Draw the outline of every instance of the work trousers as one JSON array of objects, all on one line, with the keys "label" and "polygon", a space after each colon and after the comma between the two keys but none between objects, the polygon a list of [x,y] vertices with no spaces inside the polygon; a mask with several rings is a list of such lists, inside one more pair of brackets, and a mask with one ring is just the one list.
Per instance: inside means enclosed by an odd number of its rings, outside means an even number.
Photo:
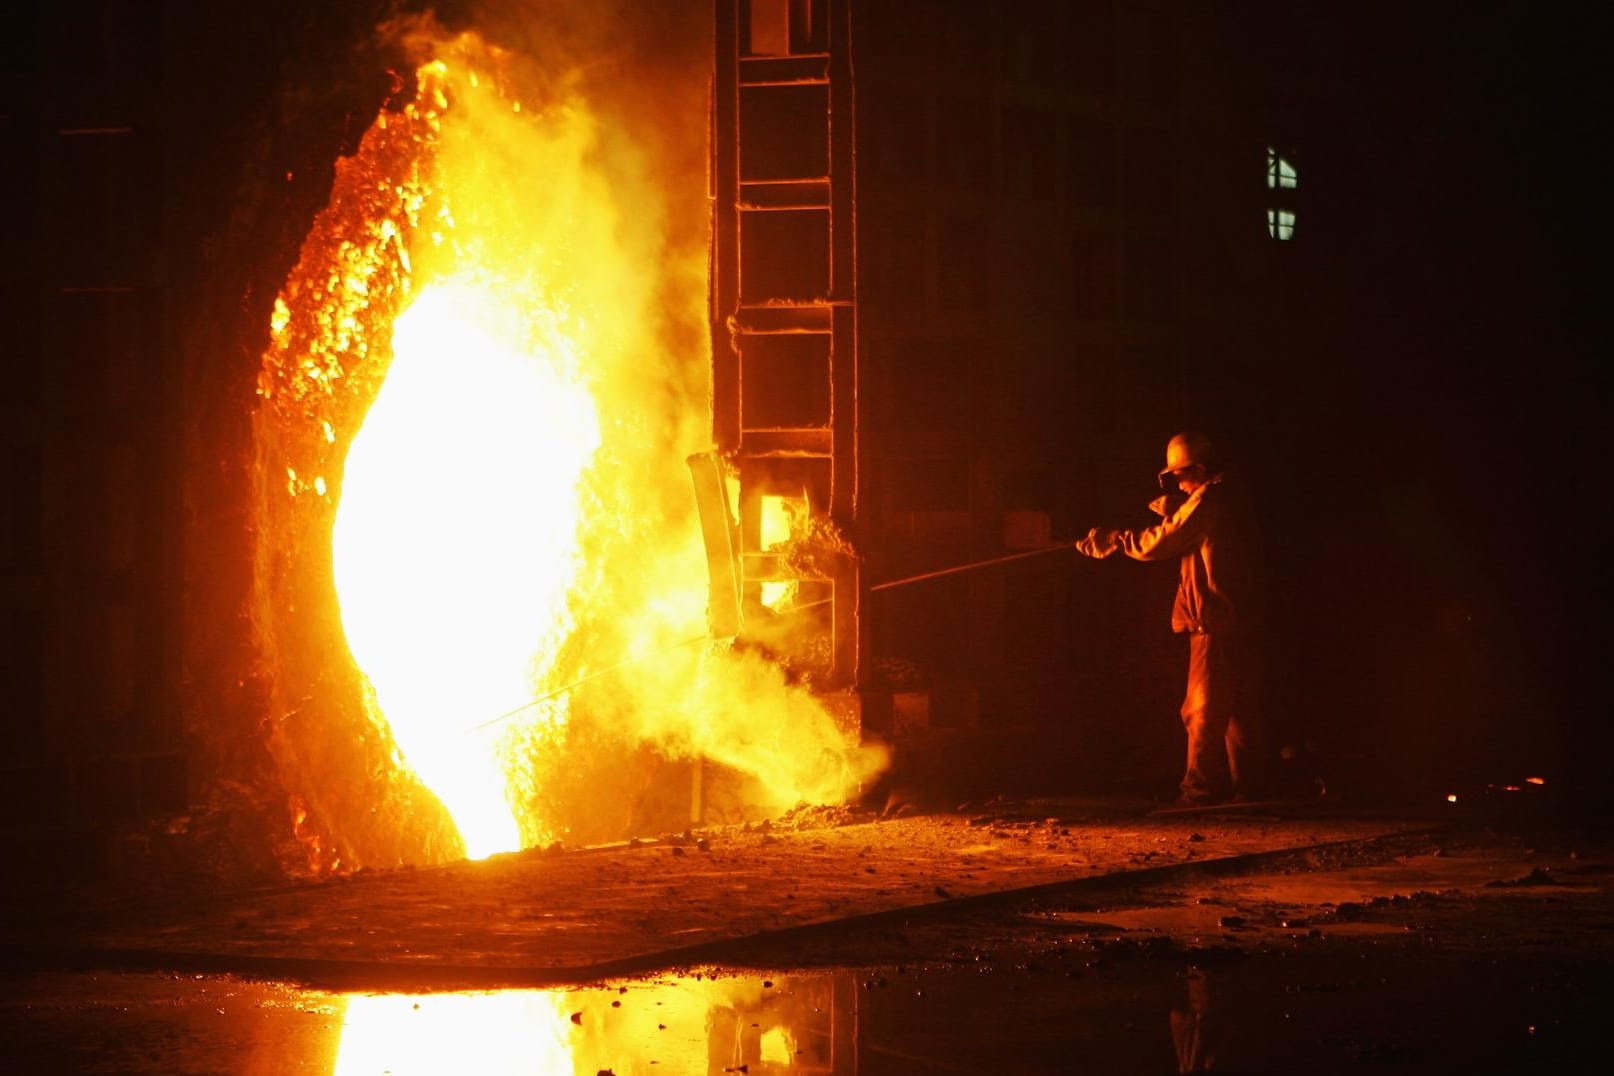
[{"label": "work trousers", "polygon": [[1220,800],[1230,794],[1251,797],[1260,779],[1258,697],[1254,640],[1233,632],[1191,633],[1187,686],[1181,714],[1187,737],[1187,762],[1180,788],[1184,801]]}]

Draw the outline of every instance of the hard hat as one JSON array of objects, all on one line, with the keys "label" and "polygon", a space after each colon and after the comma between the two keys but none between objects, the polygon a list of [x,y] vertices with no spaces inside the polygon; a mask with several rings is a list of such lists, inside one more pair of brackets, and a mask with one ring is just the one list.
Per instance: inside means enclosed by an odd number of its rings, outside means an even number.
[{"label": "hard hat", "polygon": [[1172,437],[1166,446],[1166,467],[1156,476],[1163,483],[1168,474],[1196,465],[1204,466],[1209,469],[1213,456],[1213,446],[1205,435],[1195,432],[1183,432]]}]

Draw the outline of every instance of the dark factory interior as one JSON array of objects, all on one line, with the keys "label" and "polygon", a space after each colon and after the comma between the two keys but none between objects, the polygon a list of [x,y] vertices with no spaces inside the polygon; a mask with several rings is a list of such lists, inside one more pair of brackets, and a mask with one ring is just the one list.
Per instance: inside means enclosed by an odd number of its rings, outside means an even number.
[{"label": "dark factory interior", "polygon": [[[4,233],[3,572],[5,1023],[36,1071],[383,1071],[308,1031],[238,1031],[293,994],[556,987],[572,1052],[535,1071],[640,1071],[605,986],[653,990],[669,1016],[696,995],[642,978],[703,971],[705,1036],[660,1072],[1173,1071],[1197,1071],[1207,949],[1137,918],[1117,938],[1163,930],[1190,1003],[1144,1048],[1057,1031],[1108,1009],[1064,992],[1027,1017],[1042,1045],[1000,1055],[905,1029],[975,1005],[957,984],[930,989],[938,1009],[899,1016],[873,989],[972,943],[1035,948],[1024,923],[1148,902],[1148,887],[1277,872],[1474,861],[1514,878],[1582,878],[1553,891],[1597,923],[1561,928],[1583,963],[1530,966],[1542,976],[1607,971],[1606,781],[1614,731],[1593,689],[1609,556],[1593,546],[1601,527],[1605,364],[1592,284],[1602,142],[1590,17],[1571,5],[1204,0],[359,0],[231,5],[79,0],[13,11],[1,115],[5,201],[20,210]],[[1177,566],[1080,556],[1092,528],[1148,528],[1168,439],[1200,430],[1253,504],[1259,584],[1260,796],[1207,813],[1178,801],[1185,640],[1170,625]],[[240,1050],[170,1029],[140,1062],[95,1026],[121,995],[138,1010],[171,985],[231,998]],[[1345,1032],[1271,1043],[1238,1071],[1439,1071],[1415,1032],[1387,1055]],[[1478,932],[1504,912],[1472,894],[1435,912]],[[1521,1060],[1573,1056],[1572,1016]],[[1269,941],[1224,941],[1252,982]],[[484,1010],[484,1040],[526,1017]],[[896,888],[837,890],[866,870]],[[1504,989],[1474,1012],[1512,1012]],[[794,906],[762,894],[789,877]]]}]

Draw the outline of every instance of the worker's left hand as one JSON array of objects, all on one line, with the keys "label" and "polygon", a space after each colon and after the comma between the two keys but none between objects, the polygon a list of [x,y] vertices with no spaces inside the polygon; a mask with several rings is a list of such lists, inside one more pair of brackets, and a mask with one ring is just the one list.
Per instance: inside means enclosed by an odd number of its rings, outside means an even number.
[{"label": "worker's left hand", "polygon": [[1187,499],[1180,494],[1174,493],[1167,493],[1157,497],[1148,504],[1149,509],[1157,515],[1163,518],[1171,516]]},{"label": "worker's left hand", "polygon": [[1074,549],[1086,556],[1097,559],[1102,559],[1114,553],[1119,547],[1118,530],[1096,527],[1089,530],[1088,534],[1074,543]]}]

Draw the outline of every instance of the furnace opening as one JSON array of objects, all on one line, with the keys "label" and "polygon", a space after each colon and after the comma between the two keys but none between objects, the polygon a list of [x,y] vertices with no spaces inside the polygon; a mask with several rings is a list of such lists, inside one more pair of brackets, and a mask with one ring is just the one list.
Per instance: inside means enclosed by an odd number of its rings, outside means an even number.
[{"label": "furnace opening", "polygon": [[270,698],[266,732],[311,871],[484,855],[559,841],[581,843],[759,815],[803,802],[837,802],[854,793],[881,763],[769,649],[707,637],[709,580],[685,457],[711,443],[711,352],[705,341],[707,225],[689,223],[705,192],[686,158],[705,151],[704,113],[680,128],[630,131],[633,109],[589,96],[588,82],[470,35],[422,35],[413,93],[379,114],[353,154],[339,161],[333,190],[276,302],[254,420],[259,482],[253,619]]}]

